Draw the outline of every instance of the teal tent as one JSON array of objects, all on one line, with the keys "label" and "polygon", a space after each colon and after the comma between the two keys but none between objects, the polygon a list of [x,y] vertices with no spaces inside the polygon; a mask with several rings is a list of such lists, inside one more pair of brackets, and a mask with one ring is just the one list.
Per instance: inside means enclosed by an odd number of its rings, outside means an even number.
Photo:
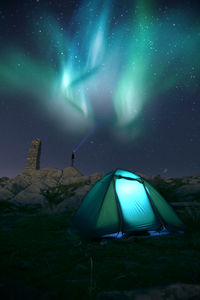
[{"label": "teal tent", "polygon": [[148,183],[145,179],[138,175],[128,171],[119,169],[108,174],[99,180],[90,190],[83,200],[81,205],[74,218],[74,225],[76,229],[78,229],[81,235],[90,238],[98,238],[107,235],[119,233],[131,233],[143,231],[150,231],[161,230],[165,228],[170,231],[178,230],[184,227],[182,222],[172,208],[161,195],[157,192],[155,188]]}]

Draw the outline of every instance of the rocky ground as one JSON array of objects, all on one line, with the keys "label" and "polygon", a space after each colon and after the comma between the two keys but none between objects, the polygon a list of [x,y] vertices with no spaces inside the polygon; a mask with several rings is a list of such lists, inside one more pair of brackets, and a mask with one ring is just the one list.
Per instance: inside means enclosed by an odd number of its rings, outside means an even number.
[{"label": "rocky ground", "polygon": [[[34,171],[24,171],[15,177],[10,179],[6,177],[0,178],[0,201],[2,206],[11,205],[9,206],[17,207],[38,208],[53,208],[62,211],[66,209],[77,209],[83,197],[90,189],[101,177],[101,175],[97,173],[90,176],[84,176],[76,169],[72,167],[69,167],[63,170],[55,169],[52,168]],[[145,178],[170,202],[188,202],[196,204],[200,203],[200,176],[194,176],[182,178],[163,178],[159,176],[149,177],[142,175]]]},{"label": "rocky ground", "polygon": [[40,209],[50,208],[52,209],[56,207],[57,211],[62,211],[66,209],[75,209],[79,206],[83,196],[87,193],[97,180],[101,178],[101,174],[94,174],[90,176],[83,176],[77,169],[70,167],[63,170],[55,169],[52,168],[34,171],[24,171],[15,177],[10,179],[6,177],[0,178],[0,205],[8,206],[14,208]]}]

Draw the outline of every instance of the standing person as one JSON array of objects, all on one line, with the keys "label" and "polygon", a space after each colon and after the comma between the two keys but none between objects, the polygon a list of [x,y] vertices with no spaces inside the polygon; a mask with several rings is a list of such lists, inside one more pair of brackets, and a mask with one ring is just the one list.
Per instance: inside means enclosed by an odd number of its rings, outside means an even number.
[{"label": "standing person", "polygon": [[72,151],[71,164],[72,168],[74,165],[75,154],[74,151]]}]

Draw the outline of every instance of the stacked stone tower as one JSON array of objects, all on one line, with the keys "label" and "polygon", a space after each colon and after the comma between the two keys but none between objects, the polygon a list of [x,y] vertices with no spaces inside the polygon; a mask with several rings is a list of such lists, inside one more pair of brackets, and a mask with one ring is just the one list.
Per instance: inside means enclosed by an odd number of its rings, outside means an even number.
[{"label": "stacked stone tower", "polygon": [[38,139],[33,140],[29,150],[28,155],[26,161],[25,170],[29,171],[34,170],[39,170],[40,168],[40,163],[41,145],[41,140],[37,138]]}]

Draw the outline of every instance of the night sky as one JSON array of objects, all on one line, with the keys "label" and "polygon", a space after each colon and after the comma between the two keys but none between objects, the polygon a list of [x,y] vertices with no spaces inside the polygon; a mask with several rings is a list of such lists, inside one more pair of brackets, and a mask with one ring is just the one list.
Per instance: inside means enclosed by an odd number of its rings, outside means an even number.
[{"label": "night sky", "polygon": [[75,1],[63,0],[49,1],[41,0],[13,1],[7,0],[0,3],[0,176],[14,177],[24,169],[26,156],[32,139],[40,138],[42,142],[41,168],[52,167],[62,169],[70,165],[71,151],[76,150],[75,166],[86,176],[97,172],[104,174],[119,167],[149,175],[174,177],[200,174],[200,18],[200,1],[173,1],[111,0]]}]

